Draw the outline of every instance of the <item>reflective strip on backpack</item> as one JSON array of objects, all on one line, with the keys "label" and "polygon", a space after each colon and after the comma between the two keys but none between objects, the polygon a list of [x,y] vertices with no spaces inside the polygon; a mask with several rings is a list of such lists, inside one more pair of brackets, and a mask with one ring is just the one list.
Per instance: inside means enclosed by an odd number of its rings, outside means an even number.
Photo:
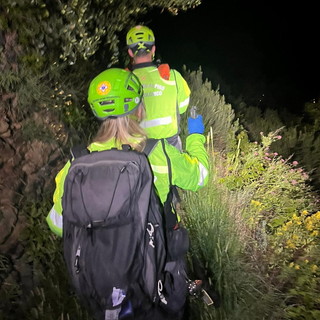
[{"label": "reflective strip on backpack", "polygon": [[182,108],[188,105],[190,100],[189,96],[188,98],[181,102],[180,101],[179,108]]},{"label": "reflective strip on backpack", "polygon": [[208,173],[208,171],[199,161],[199,172],[200,172],[198,185],[200,186],[204,186],[204,182],[206,177],[207,177]]},{"label": "reflective strip on backpack", "polygon": [[140,124],[141,127],[144,128],[148,128],[162,125],[166,125],[172,123],[172,117],[170,116],[167,117],[159,118],[151,120],[146,121],[142,121]]},{"label": "reflective strip on backpack", "polygon": [[50,220],[52,221],[53,225],[59,229],[62,229],[63,227],[63,219],[62,215],[55,210],[54,206],[53,206],[49,213]]}]

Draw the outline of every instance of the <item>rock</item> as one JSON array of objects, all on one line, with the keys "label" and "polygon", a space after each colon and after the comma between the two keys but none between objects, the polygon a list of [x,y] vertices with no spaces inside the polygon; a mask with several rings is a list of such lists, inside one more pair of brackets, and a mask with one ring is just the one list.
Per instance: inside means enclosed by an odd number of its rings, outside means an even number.
[{"label": "rock", "polygon": [[5,133],[9,130],[9,124],[4,120],[6,119],[0,119],[0,135],[1,135]]}]

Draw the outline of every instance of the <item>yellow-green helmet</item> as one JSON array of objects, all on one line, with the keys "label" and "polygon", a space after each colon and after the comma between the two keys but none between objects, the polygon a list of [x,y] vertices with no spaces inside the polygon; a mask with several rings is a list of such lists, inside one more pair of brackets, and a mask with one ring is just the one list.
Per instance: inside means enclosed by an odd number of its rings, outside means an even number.
[{"label": "yellow-green helmet", "polygon": [[138,107],[142,99],[143,91],[142,85],[136,75],[123,69],[115,68],[111,68],[104,71],[97,76],[91,81],[88,92],[88,101],[94,114],[98,119],[103,120],[110,117],[117,117],[124,116],[132,112],[137,107]]},{"label": "yellow-green helmet", "polygon": [[142,50],[149,52],[154,44],[155,42],[155,38],[153,32],[150,28],[141,25],[137,25],[129,30],[126,37],[126,42],[128,47],[133,50],[134,54],[135,53],[139,51]]}]

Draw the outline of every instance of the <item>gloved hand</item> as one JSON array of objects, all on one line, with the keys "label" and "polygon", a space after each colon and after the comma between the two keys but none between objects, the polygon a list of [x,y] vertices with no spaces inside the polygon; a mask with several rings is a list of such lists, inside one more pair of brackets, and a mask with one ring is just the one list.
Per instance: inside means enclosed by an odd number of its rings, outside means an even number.
[{"label": "gloved hand", "polygon": [[204,128],[203,119],[202,115],[199,115],[195,118],[188,117],[188,130],[189,134],[197,133],[199,134],[203,134],[204,132]]}]

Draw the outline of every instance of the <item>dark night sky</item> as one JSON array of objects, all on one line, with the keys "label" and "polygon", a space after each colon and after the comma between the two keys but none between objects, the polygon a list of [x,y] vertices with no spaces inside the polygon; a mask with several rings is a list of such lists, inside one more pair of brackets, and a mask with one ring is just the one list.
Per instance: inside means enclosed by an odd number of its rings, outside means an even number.
[{"label": "dark night sky", "polygon": [[157,53],[161,59],[179,70],[185,64],[189,70],[197,70],[201,65],[205,78],[211,80],[214,89],[220,84],[220,92],[226,96],[227,101],[241,94],[247,102],[253,105],[258,105],[260,98],[264,94],[262,105],[273,108],[285,108],[295,111],[301,110],[304,103],[320,96],[320,84],[319,51],[317,47],[319,43],[319,12],[315,5],[316,1],[306,1],[295,4],[290,1],[270,1],[204,0],[199,7],[173,17],[167,13],[156,10],[145,18],[146,22],[154,31],[156,38]]}]

